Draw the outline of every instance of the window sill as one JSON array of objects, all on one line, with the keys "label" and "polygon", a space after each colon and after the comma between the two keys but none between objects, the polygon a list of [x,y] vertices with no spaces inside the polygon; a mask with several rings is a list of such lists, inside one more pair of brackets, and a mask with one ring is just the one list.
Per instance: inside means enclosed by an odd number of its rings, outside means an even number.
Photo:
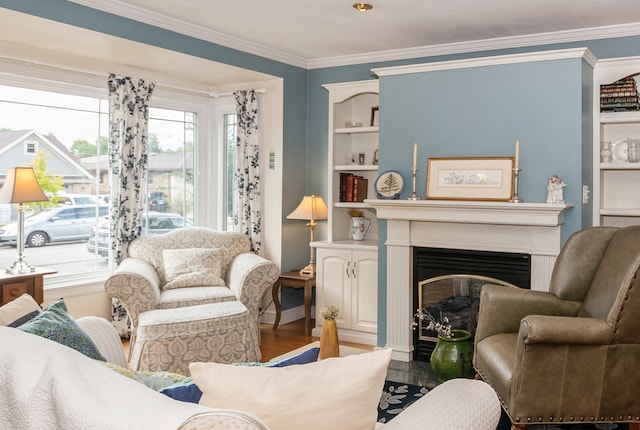
[{"label": "window sill", "polygon": [[44,301],[54,300],[61,297],[70,297],[79,296],[104,292],[104,283],[110,273],[107,269],[102,271],[82,274],[62,275],[51,275],[44,278]]}]

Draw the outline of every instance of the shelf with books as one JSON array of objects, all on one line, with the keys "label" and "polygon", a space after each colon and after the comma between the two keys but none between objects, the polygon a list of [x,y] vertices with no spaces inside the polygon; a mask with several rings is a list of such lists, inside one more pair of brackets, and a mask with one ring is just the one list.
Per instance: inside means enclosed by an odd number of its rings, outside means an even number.
[{"label": "shelf with books", "polygon": [[[378,88],[379,82],[375,80],[323,85],[329,93],[328,118],[328,201],[327,242],[350,240],[351,219],[347,214],[347,208],[364,208],[367,212],[366,216],[371,219],[371,224],[366,234],[366,239],[377,240],[378,231],[375,211],[362,201],[375,196],[374,183],[378,175],[378,145],[379,127],[377,123],[377,116],[379,100]],[[359,124],[351,127],[350,124]]]},{"label": "shelf with books", "polygon": [[640,194],[637,190],[637,185],[640,181],[640,162],[630,162],[630,144],[636,145],[636,141],[640,139],[640,97],[637,92],[640,79],[640,56],[598,61],[594,69],[594,86],[593,99],[594,117],[593,142],[593,225],[621,226],[640,224]]}]

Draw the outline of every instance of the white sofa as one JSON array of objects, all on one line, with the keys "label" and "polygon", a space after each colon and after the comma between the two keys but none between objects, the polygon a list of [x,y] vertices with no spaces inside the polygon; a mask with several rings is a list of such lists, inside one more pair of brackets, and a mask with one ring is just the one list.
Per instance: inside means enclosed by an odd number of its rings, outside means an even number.
[{"label": "white sofa", "polygon": [[[14,328],[0,327],[0,381],[0,429],[45,429],[49,428],[82,429],[178,429],[182,430],[217,429],[263,430],[268,428],[258,417],[246,412],[218,409],[174,400],[116,372],[99,362],[91,359],[70,348]],[[445,429],[495,430],[500,416],[500,404],[494,392],[485,382],[470,380],[453,380],[440,385],[385,425],[379,424],[375,427],[386,430]],[[102,355],[110,362],[121,365],[126,363],[118,334],[108,321],[95,317],[85,317],[76,320],[91,336]],[[255,395],[255,389],[246,396]],[[290,411],[295,414],[295,404]]]}]

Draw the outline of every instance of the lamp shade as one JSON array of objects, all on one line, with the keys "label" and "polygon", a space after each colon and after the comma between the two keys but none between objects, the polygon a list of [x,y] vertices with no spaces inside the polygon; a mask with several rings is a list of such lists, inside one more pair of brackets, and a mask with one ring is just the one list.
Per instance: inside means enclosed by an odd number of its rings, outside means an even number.
[{"label": "lamp shade", "polygon": [[33,167],[13,167],[8,169],[2,189],[0,191],[0,203],[22,203],[48,201],[49,199],[44,193],[37,180]]},{"label": "lamp shade", "polygon": [[296,209],[287,216],[287,219],[314,220],[322,220],[327,219],[328,212],[327,207],[321,196],[309,195],[311,196],[304,196],[301,202]]}]

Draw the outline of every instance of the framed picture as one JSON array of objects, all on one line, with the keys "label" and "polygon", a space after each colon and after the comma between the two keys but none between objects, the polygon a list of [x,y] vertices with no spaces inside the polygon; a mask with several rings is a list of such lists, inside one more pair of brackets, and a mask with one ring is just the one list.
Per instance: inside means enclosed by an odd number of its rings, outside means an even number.
[{"label": "framed picture", "polygon": [[512,180],[514,157],[468,157],[464,158],[428,158],[426,195],[427,199],[454,200],[466,200],[507,201],[512,198]]},{"label": "framed picture", "polygon": [[378,126],[379,124],[379,107],[375,106],[377,107],[372,107],[371,112],[370,126]]}]

